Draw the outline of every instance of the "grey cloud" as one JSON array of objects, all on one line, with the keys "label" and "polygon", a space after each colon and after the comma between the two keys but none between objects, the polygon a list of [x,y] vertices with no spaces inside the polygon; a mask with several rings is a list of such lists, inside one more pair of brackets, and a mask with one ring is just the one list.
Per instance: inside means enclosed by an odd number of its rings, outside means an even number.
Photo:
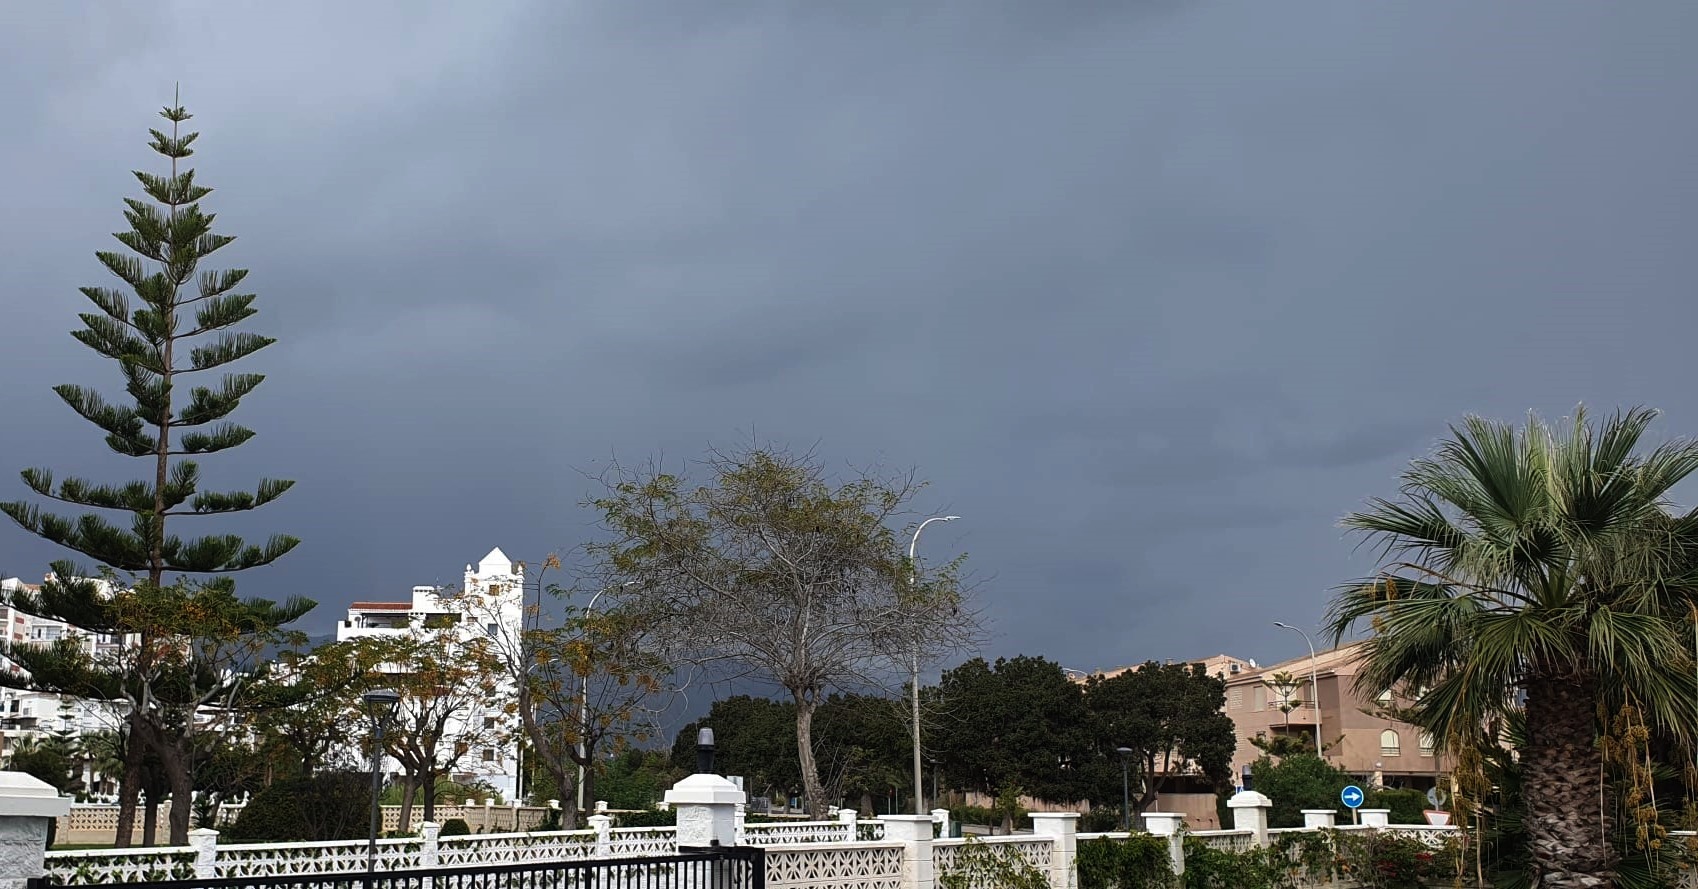
[{"label": "grey cloud", "polygon": [[[349,600],[447,576],[494,545],[529,559],[592,534],[581,472],[609,454],[686,456],[754,430],[842,461],[916,467],[934,483],[924,504],[967,517],[926,537],[929,555],[970,550],[1001,632],[990,653],[1041,652],[1076,667],[1231,650],[1266,659],[1293,651],[1268,620],[1313,624],[1332,585],[1365,569],[1334,523],[1469,410],[1497,416],[1644,401],[1667,408],[1666,432],[1698,429],[1698,404],[1682,384],[1698,264],[1698,174],[1691,162],[1695,8],[1674,0],[1613,7],[1558,1],[1531,8],[1471,4],[1009,3],[930,4],[602,3],[179,5],[39,4],[0,11],[0,109],[10,125],[0,160],[13,173],[0,235],[14,250],[0,270],[0,408],[12,429],[3,463],[125,473],[47,390],[54,382],[114,382],[65,335],[132,184],[151,117],[178,81],[202,131],[200,172],[261,302],[256,328],[281,338],[255,365],[273,375],[242,411],[260,438],[206,471],[236,484],[262,472],[301,479],[298,490],[242,527],[305,537],[296,556],[243,582],[252,593],[318,595],[317,629]],[[55,551],[15,532],[0,531],[0,571],[34,574]]]}]

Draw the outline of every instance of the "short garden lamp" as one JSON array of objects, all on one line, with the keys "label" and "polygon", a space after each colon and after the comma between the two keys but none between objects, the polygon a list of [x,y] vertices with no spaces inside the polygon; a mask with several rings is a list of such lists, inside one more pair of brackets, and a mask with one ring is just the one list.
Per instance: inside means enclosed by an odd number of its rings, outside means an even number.
[{"label": "short garden lamp", "polygon": [[383,759],[383,744],[385,732],[393,718],[394,712],[400,700],[400,695],[392,689],[375,689],[362,694],[363,706],[371,722],[373,732],[371,810],[368,844],[368,873],[375,868],[376,841],[379,833],[382,813],[380,804],[381,782],[381,766]]},{"label": "short garden lamp", "polygon": [[699,728],[696,748],[697,754],[697,760],[696,773],[701,774],[711,774],[714,770],[714,754],[715,750],[713,729],[709,727]]},{"label": "short garden lamp", "polygon": [[1122,764],[1123,790],[1123,830],[1130,833],[1129,767],[1130,758],[1134,751],[1128,747],[1118,747],[1116,752],[1120,755]]}]

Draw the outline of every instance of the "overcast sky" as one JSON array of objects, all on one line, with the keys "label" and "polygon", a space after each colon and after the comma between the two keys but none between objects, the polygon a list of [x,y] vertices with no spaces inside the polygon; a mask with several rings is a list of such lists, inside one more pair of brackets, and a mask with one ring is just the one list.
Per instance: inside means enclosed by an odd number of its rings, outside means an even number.
[{"label": "overcast sky", "polygon": [[[1698,6],[1684,0],[1627,4],[1420,2],[515,3],[9,3],[0,6],[0,169],[7,170],[0,270],[0,497],[23,494],[13,470],[37,464],[113,480],[136,475],[49,391],[65,381],[118,389],[116,373],[66,335],[86,306],[76,287],[106,281],[91,252],[111,248],[135,168],[159,168],[144,141],[177,82],[201,132],[196,163],[222,230],[239,238],[218,259],[248,269],[261,313],[249,327],[280,339],[248,365],[271,376],[237,414],[260,437],[205,467],[212,486],[247,486],[261,473],[299,480],[292,494],[236,526],[303,537],[295,554],[240,581],[246,593],[316,597],[307,629],[326,632],[351,599],[402,597],[413,583],[451,582],[493,546],[532,561],[589,535],[586,478],[610,458],[689,457],[757,434],[842,461],[915,468],[932,482],[919,507],[965,516],[925,532],[926,558],[968,553],[996,634],[986,654],[1040,653],[1075,669],[1228,652],[1267,661],[1306,652],[1272,620],[1316,627],[1332,586],[1372,568],[1335,524],[1469,411],[1501,418],[1643,402],[1666,410],[1658,434],[1698,434],[1691,356],[1698,276]],[[0,573],[37,577],[61,550],[0,527]]]}]

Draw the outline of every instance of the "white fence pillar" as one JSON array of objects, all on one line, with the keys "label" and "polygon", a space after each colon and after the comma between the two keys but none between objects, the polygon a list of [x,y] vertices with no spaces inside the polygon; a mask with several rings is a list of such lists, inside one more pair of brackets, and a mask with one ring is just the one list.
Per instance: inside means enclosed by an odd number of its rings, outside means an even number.
[{"label": "white fence pillar", "polygon": [[599,813],[588,817],[588,822],[596,834],[595,847],[595,858],[612,858],[611,841],[611,829],[614,818],[604,813]]},{"label": "white fence pillar", "polygon": [[676,842],[680,846],[729,846],[735,844],[735,805],[745,800],[745,795],[733,784],[721,776],[698,772],[683,779],[665,793],[665,802],[677,812]]},{"label": "white fence pillar", "polygon": [[845,826],[845,836],[843,842],[855,842],[858,837],[858,811],[853,808],[846,808],[838,811],[836,815],[837,822]]},{"label": "white fence pillar", "polygon": [[1077,889],[1078,881],[1076,864],[1077,848],[1077,822],[1080,816],[1076,813],[1051,812],[1047,813],[1031,813],[1035,835],[1052,838],[1054,845],[1051,855],[1049,882],[1051,889]]},{"label": "white fence pillar", "polygon": [[747,813],[746,804],[738,803],[734,810],[734,823],[735,843],[740,846],[746,844],[746,823]]},{"label": "white fence pillar", "polygon": [[1383,828],[1389,825],[1390,809],[1371,809],[1363,808],[1358,810],[1362,826]]},{"label": "white fence pillar", "polygon": [[929,815],[886,815],[881,819],[885,826],[885,842],[900,842],[903,846],[903,889],[935,889],[936,877],[933,853],[933,821]]},{"label": "white fence pillar", "polygon": [[1265,795],[1255,791],[1242,791],[1231,797],[1226,804],[1232,813],[1234,830],[1251,831],[1253,843],[1259,847],[1268,845],[1269,817],[1273,802]]},{"label": "white fence pillar", "polygon": [[206,828],[197,828],[189,832],[189,844],[195,851],[195,860],[193,864],[195,879],[213,879],[218,875],[216,866],[218,830]]},{"label": "white fence pillar", "polygon": [[938,836],[946,838],[951,836],[950,814],[948,809],[944,808],[931,809],[931,815],[935,823],[939,825]]},{"label": "white fence pillar", "polygon": [[1330,829],[1336,827],[1337,810],[1329,809],[1305,809],[1300,811],[1304,818],[1304,828],[1309,830],[1322,829]]},{"label": "white fence pillar", "polygon": [[23,889],[29,879],[43,876],[49,826],[53,820],[68,815],[71,800],[60,797],[52,786],[26,773],[0,770],[0,889]]},{"label": "white fence pillar", "polygon": [[439,865],[439,840],[441,825],[432,821],[424,821],[419,824],[421,841],[419,867],[431,870]]},{"label": "white fence pillar", "polygon": [[1170,864],[1175,875],[1183,875],[1185,868],[1185,861],[1183,839],[1185,815],[1181,813],[1145,812],[1140,815],[1145,821],[1148,832],[1153,835],[1163,837],[1167,840],[1169,846]]}]

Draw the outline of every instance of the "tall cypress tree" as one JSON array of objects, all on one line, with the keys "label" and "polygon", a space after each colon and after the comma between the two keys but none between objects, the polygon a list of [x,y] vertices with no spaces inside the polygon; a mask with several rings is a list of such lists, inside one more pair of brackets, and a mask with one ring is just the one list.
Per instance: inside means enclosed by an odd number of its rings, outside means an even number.
[{"label": "tall cypress tree", "polygon": [[127,524],[114,523],[98,513],[55,515],[25,501],[0,503],[0,510],[26,530],[101,563],[112,583],[93,582],[90,573],[61,561],[39,595],[14,595],[19,608],[127,639],[117,655],[94,656],[71,645],[12,652],[38,688],[126,702],[131,754],[126,761],[117,844],[128,845],[145,761],[151,753],[163,761],[174,799],[170,834],[175,845],[187,842],[191,779],[188,766],[196,708],[216,699],[240,650],[251,654],[314,604],[301,598],[282,603],[237,600],[227,574],[271,563],[298,544],[297,538],[275,535],[260,546],[226,533],[185,540],[167,531],[172,517],[218,515],[255,509],[286,493],[293,482],[263,478],[252,491],[202,492],[195,457],[225,451],[250,440],[254,432],[227,419],[264,378],[261,374],[223,372],[214,382],[206,376],[271,345],[273,339],[233,328],[256,313],[254,294],[237,292],[247,270],[203,270],[200,263],[234,239],[212,231],[214,218],[198,204],[212,190],[198,184],[186,163],[198,134],[179,131],[191,116],[176,103],[160,112],[170,130],[151,129],[151,148],[169,163],[169,175],[134,172],[148,200],[126,199],[128,230],[114,234],[127,251],[96,251],[96,258],[124,287],[81,287],[96,310],[80,314],[83,326],[71,335],[118,366],[125,384],[123,399],[109,401],[93,389],[65,384],[53,389],[72,410],[103,432],[107,446],[118,454],[147,461],[147,478],[120,484],[97,483],[36,468],[21,472],[25,484],[44,499],[128,515]]}]

